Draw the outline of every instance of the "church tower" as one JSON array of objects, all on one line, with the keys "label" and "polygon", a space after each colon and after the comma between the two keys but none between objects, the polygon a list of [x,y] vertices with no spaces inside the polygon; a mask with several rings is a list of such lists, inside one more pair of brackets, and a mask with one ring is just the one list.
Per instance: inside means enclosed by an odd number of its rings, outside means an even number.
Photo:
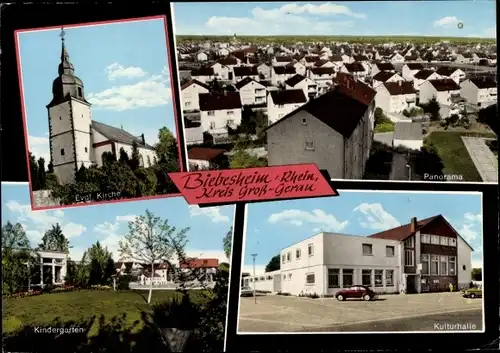
[{"label": "church tower", "polygon": [[58,68],[58,76],[53,82],[52,89],[53,97],[51,102],[46,106],[48,110],[50,149],[52,165],[60,183],[65,184],[75,182],[75,172],[83,165],[87,167],[91,165],[92,156],[91,129],[91,104],[85,99],[83,82],[74,74],[74,69],[65,46],[64,29],[61,29],[61,61]]}]

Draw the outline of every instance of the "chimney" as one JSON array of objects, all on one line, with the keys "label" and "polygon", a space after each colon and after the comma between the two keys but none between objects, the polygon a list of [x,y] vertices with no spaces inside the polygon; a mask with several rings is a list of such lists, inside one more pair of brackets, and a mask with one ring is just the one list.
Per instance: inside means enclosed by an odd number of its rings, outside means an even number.
[{"label": "chimney", "polygon": [[412,219],[411,217],[410,228],[410,232],[413,233],[416,231],[417,225],[417,219],[418,218],[414,217]]},{"label": "chimney", "polygon": [[145,145],[146,145],[145,140],[145,138],[144,134],[141,134],[140,138],[141,137],[142,144]]}]

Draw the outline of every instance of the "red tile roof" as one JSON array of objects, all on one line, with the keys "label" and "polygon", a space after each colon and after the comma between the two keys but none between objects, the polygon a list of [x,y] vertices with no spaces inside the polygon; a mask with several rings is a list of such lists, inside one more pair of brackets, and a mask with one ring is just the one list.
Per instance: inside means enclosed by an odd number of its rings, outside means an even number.
[{"label": "red tile roof", "polygon": [[416,94],[416,90],[415,90],[412,82],[402,81],[398,81],[400,82],[385,82],[384,85],[391,95],[415,94]]},{"label": "red tile roof", "polygon": [[292,89],[288,90],[279,90],[271,91],[270,94],[275,105],[295,104],[298,103],[306,103],[307,99],[302,89]]},{"label": "red tile roof", "polygon": [[211,92],[209,93],[205,93],[199,94],[199,102],[201,111],[213,111],[218,110],[239,109],[242,107],[241,100],[239,92]]},{"label": "red tile roof", "polygon": [[210,90],[210,87],[207,85],[195,79],[191,79],[183,85],[182,84],[181,90],[183,90],[194,84],[196,84],[200,86],[209,90]]},{"label": "red tile roof", "polygon": [[214,268],[218,267],[219,263],[219,260],[214,258],[198,258],[194,259],[190,259],[184,262],[180,263],[180,268]]},{"label": "red tile roof", "polygon": [[450,79],[439,79],[437,80],[433,80],[427,81],[438,91],[453,91],[460,90],[460,87],[454,80]]},{"label": "red tile roof", "polygon": [[[409,223],[404,225],[371,235],[368,237],[374,238],[392,240],[402,241],[412,235],[411,228],[411,223]],[[431,217],[421,220],[417,221],[415,231],[417,231],[431,222],[439,218],[444,218],[440,215],[435,216]]]},{"label": "red tile roof", "polygon": [[213,160],[227,151],[223,149],[210,148],[200,147],[194,147],[188,151],[188,159],[196,160],[211,161]]}]

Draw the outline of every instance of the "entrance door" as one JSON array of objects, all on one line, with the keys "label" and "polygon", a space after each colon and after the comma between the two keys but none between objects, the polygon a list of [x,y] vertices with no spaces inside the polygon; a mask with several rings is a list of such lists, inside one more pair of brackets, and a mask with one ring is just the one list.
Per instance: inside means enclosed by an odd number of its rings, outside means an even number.
[{"label": "entrance door", "polygon": [[273,276],[273,292],[281,292],[281,275],[279,274]]},{"label": "entrance door", "polygon": [[230,72],[228,74],[228,80],[233,80],[233,74],[234,73]]},{"label": "entrance door", "polygon": [[406,288],[407,294],[412,294],[417,293],[416,282],[416,276],[408,275],[407,279],[406,280]]}]

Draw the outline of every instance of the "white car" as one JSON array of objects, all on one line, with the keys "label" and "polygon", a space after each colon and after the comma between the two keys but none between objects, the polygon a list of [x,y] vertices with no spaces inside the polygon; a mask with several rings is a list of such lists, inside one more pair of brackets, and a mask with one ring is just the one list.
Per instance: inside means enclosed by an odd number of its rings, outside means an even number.
[{"label": "white car", "polygon": [[248,287],[242,287],[240,291],[240,296],[242,297],[246,297],[253,296],[254,294],[254,290],[252,288]]}]

